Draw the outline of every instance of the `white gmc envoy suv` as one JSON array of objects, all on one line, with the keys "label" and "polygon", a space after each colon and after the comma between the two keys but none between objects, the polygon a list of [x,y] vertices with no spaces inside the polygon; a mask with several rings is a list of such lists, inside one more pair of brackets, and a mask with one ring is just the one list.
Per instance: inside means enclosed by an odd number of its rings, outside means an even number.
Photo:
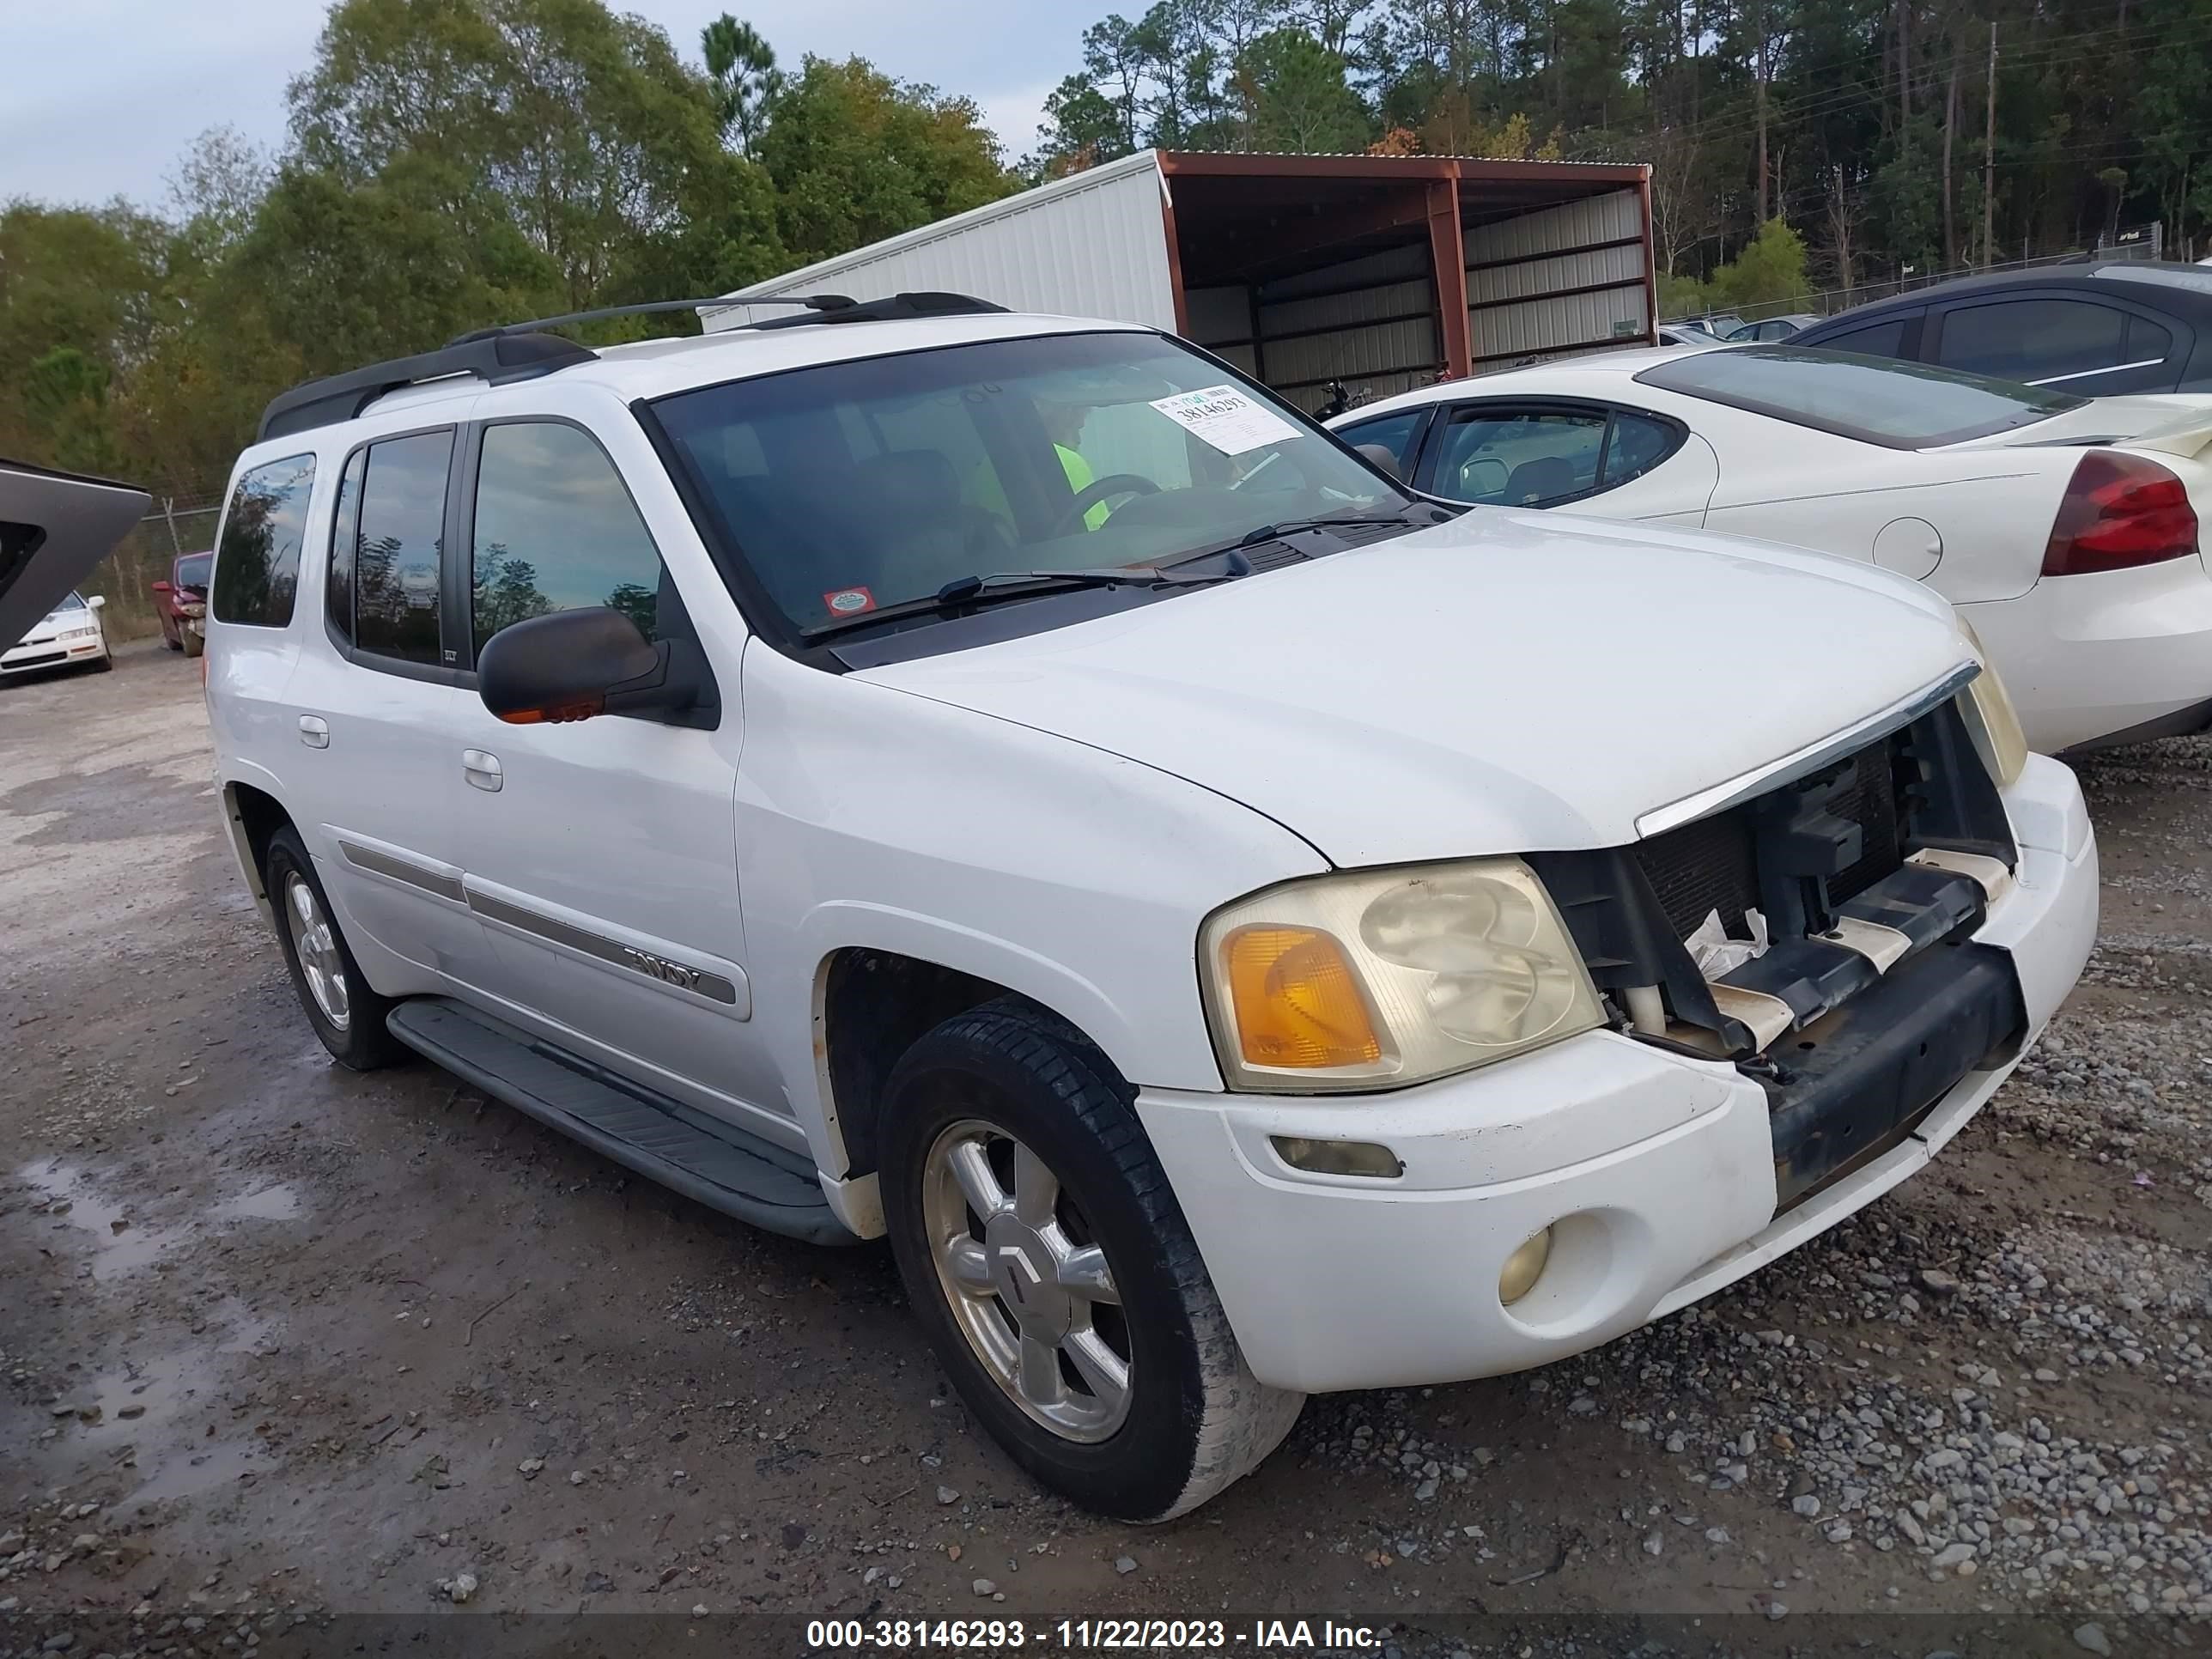
[{"label": "white gmc envoy suv", "polygon": [[592,350],[525,324],[286,392],[237,465],[214,568],[205,656],[221,793],[243,874],[277,932],[308,1022],[339,1062],[365,1069],[415,1052],[635,1170],[747,1223],[825,1244],[887,1237],[921,1323],[971,1410],[1036,1479],[1100,1512],[1164,1520],[1221,1492],[1281,1441],[1308,1392],[1468,1380],[1569,1357],[1712,1292],[1852,1212],[1923,1165],[1989,1097],[2075,981],[2095,933],[2097,854],[2072,774],[2025,750],[2006,695],[1942,600],[1881,569],[1698,532],[1428,501],[1217,358],[1143,327],[1022,315],[951,295],[822,298],[726,331]]}]

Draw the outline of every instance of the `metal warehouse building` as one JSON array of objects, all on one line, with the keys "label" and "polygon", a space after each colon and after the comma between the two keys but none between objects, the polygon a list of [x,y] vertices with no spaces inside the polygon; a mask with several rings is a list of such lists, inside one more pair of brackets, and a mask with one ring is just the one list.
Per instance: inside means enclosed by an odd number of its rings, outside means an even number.
[{"label": "metal warehouse building", "polygon": [[[1323,401],[1330,380],[1374,397],[1522,360],[1654,340],[1656,295],[1648,167],[1426,156],[1321,156],[1145,151],[746,289],[732,300],[831,291],[865,300],[923,289],[966,292],[1016,309],[1133,320],[1173,331],[1212,350],[1310,410]],[[745,320],[736,308],[708,317],[708,328]]]}]

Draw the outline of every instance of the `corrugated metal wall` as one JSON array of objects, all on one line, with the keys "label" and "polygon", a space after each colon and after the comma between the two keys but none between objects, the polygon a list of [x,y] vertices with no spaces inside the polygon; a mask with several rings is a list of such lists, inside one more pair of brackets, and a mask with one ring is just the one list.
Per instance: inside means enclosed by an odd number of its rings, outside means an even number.
[{"label": "corrugated metal wall", "polygon": [[1631,189],[1561,204],[1468,229],[1465,236],[1471,333],[1476,371],[1508,366],[1521,358],[1575,355],[1577,350],[1636,342],[1650,329],[1640,195]]},{"label": "corrugated metal wall", "polygon": [[[748,288],[732,298],[828,291],[866,301],[903,291],[946,290],[975,295],[1012,309],[1136,321],[1172,331],[1176,319],[1164,220],[1161,177],[1152,153],[1147,151]],[[706,326],[732,326],[747,319],[743,309],[710,314]]]},{"label": "corrugated metal wall", "polygon": [[1441,361],[1426,240],[1420,243],[1319,268],[1261,286],[1256,295],[1246,286],[1218,287],[1186,292],[1190,337],[1311,411],[1326,400],[1328,382],[1340,380],[1354,393],[1378,398],[1422,383]]}]

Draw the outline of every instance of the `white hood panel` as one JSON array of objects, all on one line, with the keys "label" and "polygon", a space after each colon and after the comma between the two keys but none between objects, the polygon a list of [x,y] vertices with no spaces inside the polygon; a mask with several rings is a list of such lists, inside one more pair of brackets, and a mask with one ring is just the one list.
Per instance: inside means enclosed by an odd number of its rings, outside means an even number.
[{"label": "white hood panel", "polygon": [[1194,781],[1275,818],[1341,867],[1632,842],[1638,816],[1797,750],[1938,681],[1966,659],[1943,601],[1902,578],[1824,556],[1716,536],[1549,514],[1475,510],[1444,526],[1028,637],[864,671],[863,678],[1072,738]]}]

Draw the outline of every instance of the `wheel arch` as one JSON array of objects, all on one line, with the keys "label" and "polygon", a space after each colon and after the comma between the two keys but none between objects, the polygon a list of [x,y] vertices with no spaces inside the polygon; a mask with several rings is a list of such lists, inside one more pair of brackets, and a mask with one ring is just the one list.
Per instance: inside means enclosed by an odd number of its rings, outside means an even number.
[{"label": "wheel arch", "polygon": [[274,913],[263,876],[270,841],[280,828],[297,826],[289,811],[274,794],[252,783],[234,779],[224,782],[222,791],[225,823],[242,877],[264,921],[275,926]]},{"label": "wheel arch", "polygon": [[830,949],[818,959],[813,981],[812,1021],[816,1079],[834,1163],[847,1182],[873,1179],[877,1168],[884,1086],[897,1060],[921,1036],[946,1019],[986,1003],[1012,998],[1070,1026],[1126,1078],[1129,1064],[1099,1036],[1097,1017],[1104,999],[1068,995],[1066,988],[1019,971],[988,973],[942,960],[951,952],[908,951],[857,942]]}]

